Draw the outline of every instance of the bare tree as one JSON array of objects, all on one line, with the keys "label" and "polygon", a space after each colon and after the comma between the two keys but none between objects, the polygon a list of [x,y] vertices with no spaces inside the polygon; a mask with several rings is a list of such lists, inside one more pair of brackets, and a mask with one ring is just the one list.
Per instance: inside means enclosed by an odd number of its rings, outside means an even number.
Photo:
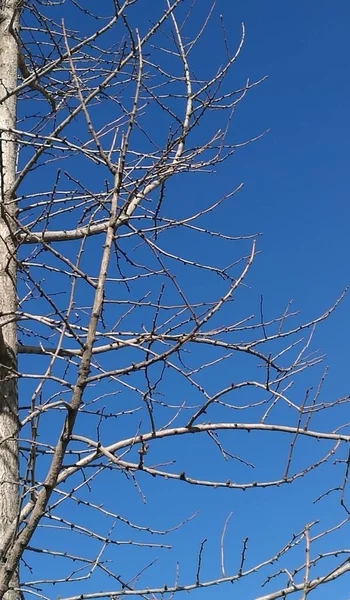
[{"label": "bare tree", "polygon": [[[197,3],[168,0],[164,3],[136,0],[79,3],[75,1],[2,0],[0,28],[0,131],[1,135],[0,294],[0,440],[0,598],[51,597],[54,592],[67,600],[111,597],[172,598],[175,594],[230,582],[240,585],[252,575],[259,600],[307,596],[310,592],[350,571],[349,548],[334,546],[331,535],[344,531],[350,518],[345,496],[349,465],[345,411],[349,398],[322,399],[326,370],[313,392],[304,375],[323,358],[310,350],[314,328],[331,314],[340,302],[310,322],[300,323],[290,306],[274,319],[264,320],[262,300],[256,316],[236,313],[232,301],[240,293],[256,256],[256,234],[237,236],[225,222],[219,230],[213,226],[214,216],[241,189],[241,185],[223,197],[196,199],[188,192],[188,177],[215,172],[239,147],[254,140],[233,141],[230,126],[236,107],[259,82],[247,81],[233,90],[231,72],[244,44],[244,26],[236,50],[222,20],[222,55],[216,72],[193,73],[192,54],[198,52],[211,20],[216,18],[216,2],[206,15]],[[324,524],[308,519],[297,534],[284,522],[285,544],[257,560],[251,558],[245,537],[230,569],[225,554],[230,533],[229,520],[216,526],[222,533],[213,577],[206,571],[205,531],[193,562],[191,579],[185,580],[174,562],[174,578],[164,581],[163,571],[152,572],[154,552],[165,553],[180,526],[185,536],[190,514],[178,525],[171,520],[171,491],[176,484],[184,495],[187,487],[223,488],[228,495],[246,491],[246,504],[262,489],[278,491],[289,484],[307,486],[310,475],[334,460],[340,466],[326,479],[322,496],[334,501],[334,522]],[[141,507],[137,521],[115,508],[115,494],[127,499],[152,483],[162,492],[169,526],[163,528],[145,521]],[[185,469],[174,464],[176,454],[182,464],[186,439],[204,448],[207,475],[203,478],[188,454]],[[273,448],[280,457],[264,466],[258,461],[253,475],[248,458],[254,439]],[[218,479],[208,457],[211,450],[229,464],[227,479]],[[124,575],[120,569],[120,547],[136,552]],[[328,431],[318,416],[332,410]],[[210,260],[197,253],[206,246]],[[140,14],[149,9],[149,20]]]}]

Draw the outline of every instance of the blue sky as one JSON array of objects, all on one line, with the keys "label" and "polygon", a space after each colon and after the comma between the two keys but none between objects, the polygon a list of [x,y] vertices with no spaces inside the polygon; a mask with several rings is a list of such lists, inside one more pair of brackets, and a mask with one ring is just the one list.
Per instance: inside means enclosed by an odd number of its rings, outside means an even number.
[{"label": "blue sky", "polygon": [[[235,302],[236,313],[258,312],[261,293],[264,298],[265,317],[271,317],[282,312],[290,298],[304,321],[319,315],[332,304],[349,282],[349,158],[348,141],[350,118],[349,42],[350,6],[346,0],[339,1],[219,0],[200,52],[194,54],[194,68],[199,74],[216,68],[219,57],[219,13],[223,13],[228,38],[233,49],[239,38],[241,20],[246,25],[246,41],[240,57],[232,71],[228,84],[239,88],[248,76],[252,82],[267,75],[268,79],[251,91],[237,109],[230,134],[232,141],[241,142],[269,129],[262,139],[241,149],[213,175],[193,177],[184,185],[181,177],[169,186],[169,205],[182,200],[191,208],[204,199],[206,205],[244,181],[244,189],[213,218],[212,227],[233,235],[261,232],[258,242],[259,253],[247,282],[249,286]],[[313,508],[312,500],[325,489],[325,478],[333,477],[338,467],[327,467],[294,484],[272,491],[237,492],[226,490],[209,490],[140,477],[148,502],[144,506],[131,484],[125,486],[120,475],[102,476],[98,494],[125,516],[158,527],[175,524],[200,509],[199,516],[170,537],[175,549],[148,573],[147,584],[170,583],[174,576],[174,563],[180,557],[182,582],[194,581],[199,543],[205,537],[209,537],[203,561],[204,578],[218,577],[220,565],[219,547],[222,528],[228,513],[234,512],[227,531],[227,568],[237,569],[242,538],[250,534],[248,564],[272,554],[312,518],[322,519],[323,526],[332,526],[345,514],[327,499]],[[325,400],[348,393],[349,352],[347,340],[350,333],[349,298],[345,298],[338,311],[316,331],[314,346],[327,353],[325,361],[331,368],[324,389]],[[177,469],[186,464],[198,478],[209,472],[224,480],[230,470],[208,444],[208,440],[199,438],[197,446],[190,440],[168,440],[162,447],[169,459],[177,452]],[[269,478],[269,465],[286,459],[278,444],[265,443],[259,435],[247,443],[248,434],[241,434],[230,449],[257,463],[259,476]],[[131,548],[117,552],[117,567],[130,576],[156,554],[154,549],[139,555]],[[348,600],[348,579],[316,591],[316,599]],[[193,593],[193,597],[209,599],[235,597],[235,587],[229,585]],[[237,589],[240,599],[251,600],[263,594],[253,577]],[[204,279],[184,276],[184,284],[192,294],[208,294]],[[141,29],[146,27],[153,8],[149,1],[140,2],[136,19]],[[302,441],[298,456],[299,464],[317,453],[314,444]],[[302,377],[296,395],[309,385],[316,385],[322,369]],[[70,514],[87,524],[91,518],[84,510],[70,507]],[[125,434],[124,426],[119,424],[106,432],[111,439]],[[234,475],[246,479],[251,473],[235,462]],[[168,387],[163,390],[170,398],[179,382],[170,376]],[[346,546],[349,542],[340,535],[329,544]],[[193,250],[189,241],[183,237],[181,244],[183,251]],[[127,407],[133,398],[124,393],[120,406]],[[73,546],[78,553],[85,548],[78,536]],[[223,369],[214,373],[223,380],[232,376]],[[203,255],[210,250],[203,245],[193,249]],[[70,543],[68,536],[59,540],[63,550]],[[216,382],[207,377],[203,383],[215,389]],[[94,525],[104,531],[106,524],[97,520]],[[209,7],[209,0],[198,0],[202,8]],[[328,419],[346,418],[345,411]],[[277,579],[266,591],[280,587]],[[321,429],[330,425],[321,419],[318,423]],[[94,175],[84,171],[85,182]],[[92,590],[89,581],[80,589]],[[161,458],[157,448],[153,457]]]}]

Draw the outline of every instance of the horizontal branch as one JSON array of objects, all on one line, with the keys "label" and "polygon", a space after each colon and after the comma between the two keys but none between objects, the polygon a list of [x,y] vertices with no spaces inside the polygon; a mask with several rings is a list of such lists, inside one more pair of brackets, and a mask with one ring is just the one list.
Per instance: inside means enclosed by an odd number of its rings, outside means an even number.
[{"label": "horizontal branch", "polygon": [[[247,571],[231,576],[224,577],[203,582],[198,582],[184,586],[178,585],[169,587],[165,586],[156,588],[148,588],[137,590],[122,589],[120,590],[111,590],[103,592],[96,592],[61,598],[61,600],[91,600],[97,598],[128,596],[146,596],[158,594],[172,594],[180,592],[188,592],[197,589],[212,587],[224,583],[232,583],[243,577],[253,573],[265,565],[265,563]],[[327,583],[336,579],[342,575],[350,571],[350,558],[345,563],[327,575],[316,578],[308,582],[308,587],[310,591],[316,588],[323,583]],[[303,590],[304,586],[304,582],[299,584],[295,584],[263,596],[258,597],[254,600],[276,600],[279,598],[284,598],[288,595]]]},{"label": "horizontal branch", "polygon": [[[144,444],[156,439],[206,432],[217,431],[244,431],[248,432],[255,431],[286,433],[292,435],[305,436],[319,440],[324,439],[350,443],[350,435],[342,434],[334,432],[330,433],[308,430],[290,426],[259,423],[207,423],[186,427],[181,427],[166,429],[135,436],[115,443],[107,446],[104,450],[112,455],[121,450],[137,444]],[[66,481],[69,476],[88,465],[104,454],[97,449],[83,458],[74,465],[62,471],[57,481],[57,485]],[[74,436],[76,440],[80,436]]]},{"label": "horizontal branch", "polygon": [[36,244],[42,242],[68,241],[80,239],[106,232],[108,225],[108,220],[97,224],[88,225],[69,230],[62,230],[50,231],[36,232],[20,233],[18,237],[22,244]]}]

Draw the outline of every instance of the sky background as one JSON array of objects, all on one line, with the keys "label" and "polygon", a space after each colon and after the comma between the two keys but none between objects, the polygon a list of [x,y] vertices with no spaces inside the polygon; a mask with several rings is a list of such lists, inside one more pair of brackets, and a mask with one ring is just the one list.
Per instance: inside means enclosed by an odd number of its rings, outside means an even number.
[{"label": "sky background", "polygon": [[[269,133],[262,139],[240,150],[220,171],[220,177],[206,178],[203,184],[193,177],[194,194],[217,197],[243,180],[244,189],[225,212],[224,229],[238,233],[264,232],[257,245],[261,251],[249,280],[252,292],[251,300],[255,313],[258,296],[263,293],[266,316],[276,314],[293,298],[293,307],[302,311],[302,318],[308,319],[323,312],[336,298],[350,281],[349,260],[349,133],[350,117],[349,40],[350,6],[347,1],[241,1],[219,1],[213,20],[213,35],[205,38],[206,47],[202,47],[196,68],[205,70],[217,64],[220,40],[217,36],[217,16],[222,11],[232,49],[239,37],[241,20],[246,25],[246,43],[229,79],[239,86],[246,77],[256,81],[267,74],[268,79],[250,93],[238,107],[232,126],[232,137],[240,142],[269,128]],[[190,577],[194,550],[205,534],[209,539],[205,563],[208,576],[217,574],[219,537],[224,520],[231,510],[233,515],[227,534],[229,563],[237,561],[237,540],[242,540],[249,525],[251,559],[264,556],[286,540],[284,528],[294,532],[312,514],[327,523],[332,504],[326,503],[311,514],[311,500],[322,489],[324,473],[308,479],[310,483],[283,488],[277,500],[266,491],[249,497],[249,518],[243,493],[231,495],[221,491],[173,488],[180,509],[184,503],[191,509],[201,508],[200,518],[188,527],[178,543],[185,577]],[[335,397],[347,393],[349,382],[349,297],[333,317],[318,329],[314,345],[327,352],[326,362],[331,367],[324,394]],[[313,594],[317,600],[348,600],[349,577],[331,586],[319,589]],[[197,592],[194,597],[213,599],[235,597],[233,588],[229,586]],[[239,598],[250,600],[264,593],[255,587],[253,578],[239,589]],[[152,510],[164,510],[164,490],[154,501]],[[206,460],[203,448],[194,457],[196,464]],[[278,460],[274,447],[265,456],[266,460]],[[312,452],[310,444],[304,452]],[[184,442],[183,453],[188,458]],[[270,589],[279,586],[275,581]]]},{"label": "sky background", "polygon": [[[261,261],[265,268],[260,271],[261,280],[269,283],[264,292],[266,297],[295,298],[295,302],[308,313],[326,306],[349,281],[347,224],[349,215],[348,180],[349,80],[347,74],[349,42],[346,32],[349,24],[350,8],[347,2],[248,2],[225,3],[225,12],[235,28],[241,19],[245,22],[247,33],[246,43],[236,71],[242,70],[254,79],[267,73],[268,79],[247,98],[240,108],[239,126],[249,130],[250,135],[265,128],[271,129],[264,139],[238,153],[227,171],[228,179],[232,171],[245,182],[244,196],[239,206],[241,226],[263,231],[264,236],[260,243],[263,254]],[[345,305],[329,326],[339,333],[326,338],[328,353],[334,349],[342,373],[349,357],[342,334],[349,324]],[[341,344],[343,351],[336,352]]]},{"label": "sky background", "polygon": [[[301,309],[306,318],[323,311],[349,282],[349,150],[348,140],[350,120],[349,40],[350,4],[346,1],[242,1],[222,2],[227,28],[233,35],[238,35],[240,21],[244,21],[247,33],[245,46],[234,71],[236,75],[248,75],[253,80],[268,74],[268,80],[252,92],[239,107],[234,124],[242,138],[269,128],[269,133],[261,140],[237,153],[220,182],[224,185],[233,177],[246,183],[233,216],[240,231],[263,231],[258,246],[262,253],[255,265],[252,284],[253,293],[262,292],[267,313],[272,314],[293,297],[295,308]],[[317,331],[316,344],[327,352],[326,362],[331,367],[326,389],[329,394],[341,395],[348,391],[350,354],[347,340],[350,332],[349,301],[347,297],[338,312]],[[268,494],[256,500],[259,507],[255,524],[257,531],[263,514],[270,526],[272,540],[290,517],[289,501],[303,511],[303,506],[297,485],[295,490],[287,488],[273,519],[270,511]],[[349,577],[329,588],[319,589],[313,594],[317,600],[332,598],[348,600]],[[248,585],[240,597],[248,600],[259,594]],[[221,598],[234,598],[233,590],[225,588],[219,592]],[[233,510],[239,516],[241,507],[239,496]],[[218,591],[213,589],[203,597],[216,598]],[[324,504],[322,516],[330,509]],[[311,477],[309,486],[318,486]],[[234,525],[230,535],[237,533]]]},{"label": "sky background", "polygon": [[[200,72],[216,68],[221,53],[218,24],[221,12],[232,49],[239,39],[241,21],[246,25],[246,41],[241,55],[230,76],[232,87],[240,88],[248,76],[252,82],[268,75],[267,80],[251,91],[238,107],[231,130],[231,139],[241,142],[269,130],[262,139],[241,149],[219,169],[219,175],[193,177],[187,188],[187,195],[195,205],[198,198],[215,199],[244,181],[244,188],[217,218],[216,228],[235,235],[263,232],[258,241],[259,254],[249,277],[250,290],[245,290],[237,309],[257,312],[260,296],[264,295],[264,310],[266,319],[282,312],[290,299],[294,300],[293,307],[302,313],[301,320],[308,320],[323,313],[336,299],[350,282],[349,261],[349,148],[350,103],[349,50],[350,5],[348,1],[219,0],[199,53],[194,53],[195,71]],[[183,581],[193,581],[196,567],[195,554],[203,537],[208,537],[207,550],[202,564],[206,578],[218,576],[220,535],[227,515],[233,513],[227,533],[227,564],[236,570],[242,538],[250,534],[248,565],[271,554],[287,541],[290,534],[303,528],[310,518],[321,518],[324,526],[333,524],[345,513],[331,514],[332,505],[327,499],[313,511],[311,500],[324,490],[324,470],[309,476],[309,488],[304,481],[280,489],[277,496],[267,491],[258,491],[246,501],[248,493],[194,488],[144,478],[143,489],[149,499],[144,507],[135,491],[119,493],[119,483],[102,479],[101,486],[115,501],[121,514],[159,526],[169,524],[168,503],[171,499],[172,525],[201,509],[200,515],[174,536],[172,557],[150,571],[148,583],[159,584],[159,573],[164,574],[164,583],[173,580],[175,558],[181,557]],[[336,313],[316,331],[314,346],[327,353],[325,361],[330,368],[323,395],[329,400],[349,392],[349,370],[350,300],[346,297]],[[177,466],[190,463],[199,478],[209,470],[221,472],[216,458],[208,458],[206,441],[202,440],[196,448],[184,439],[181,443]],[[240,587],[237,597],[231,585],[195,592],[193,598],[251,600],[263,594],[252,577]],[[284,461],[275,446],[267,445],[262,451],[258,437],[247,453],[259,464],[259,475],[268,474],[269,461]],[[313,593],[316,600],[349,600],[349,581],[348,577]],[[136,564],[144,564],[144,555],[135,561],[132,547],[117,555],[121,568],[132,575]],[[139,3],[138,21],[146,27],[158,0]],[[171,199],[184,198],[181,177],[170,187]],[[300,447],[308,459],[315,447],[306,441]],[[243,434],[236,443],[243,454],[247,443]],[[76,516],[88,522],[89,517],[81,506]],[[348,546],[348,540],[341,536],[333,542],[339,546]],[[164,446],[171,457],[175,442],[169,441]],[[206,0],[198,0],[203,9],[211,4]],[[277,580],[265,593],[280,586]],[[62,548],[71,542],[63,537]],[[310,382],[317,383],[318,370]],[[150,561],[155,555],[153,549],[149,553]]]}]

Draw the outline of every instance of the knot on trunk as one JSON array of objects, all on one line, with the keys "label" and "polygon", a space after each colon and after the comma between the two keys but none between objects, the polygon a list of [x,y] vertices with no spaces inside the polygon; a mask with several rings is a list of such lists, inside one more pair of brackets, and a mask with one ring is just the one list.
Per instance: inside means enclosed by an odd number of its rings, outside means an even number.
[{"label": "knot on trunk", "polygon": [[2,372],[4,367],[6,368],[15,369],[16,367],[16,356],[14,350],[5,342],[2,330],[0,325],[0,368]]}]

